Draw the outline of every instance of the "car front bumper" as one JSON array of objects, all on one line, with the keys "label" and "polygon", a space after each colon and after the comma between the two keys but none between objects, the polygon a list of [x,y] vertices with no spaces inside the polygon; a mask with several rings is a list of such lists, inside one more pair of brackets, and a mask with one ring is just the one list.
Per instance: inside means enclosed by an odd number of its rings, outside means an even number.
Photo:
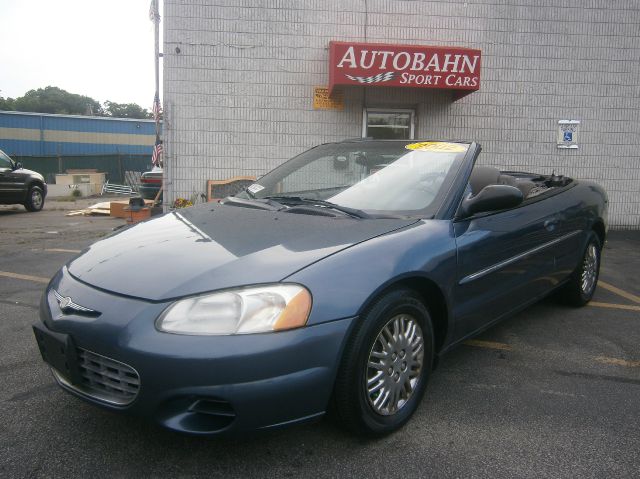
[{"label": "car front bumper", "polygon": [[[52,281],[43,296],[40,307],[41,324],[33,326],[40,344],[44,336],[56,336],[64,357],[56,361],[47,357],[58,383],[66,390],[88,401],[110,409],[150,418],[173,430],[195,434],[219,434],[277,427],[313,419],[323,414],[329,401],[344,341],[352,318],[333,321],[285,332],[226,336],[195,336],[168,334],[156,331],[154,320],[171,303],[156,303],[113,295],[74,280],[64,268]],[[139,376],[138,386],[133,385],[127,401],[110,401],[98,391],[113,378],[118,382],[118,375]],[[61,310],[53,290],[61,296],[73,298],[73,302],[102,313],[96,317]],[[82,362],[73,375],[63,371],[67,356],[72,363]]]}]

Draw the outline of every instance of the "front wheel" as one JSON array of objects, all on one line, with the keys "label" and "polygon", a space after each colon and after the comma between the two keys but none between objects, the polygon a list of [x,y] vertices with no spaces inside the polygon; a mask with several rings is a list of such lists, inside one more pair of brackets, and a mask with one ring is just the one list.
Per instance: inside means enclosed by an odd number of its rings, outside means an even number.
[{"label": "front wheel", "polygon": [[595,292],[599,275],[601,252],[601,245],[598,237],[592,230],[589,234],[588,241],[579,264],[568,282],[561,291],[562,298],[570,305],[578,307],[585,305],[591,300]]},{"label": "front wheel", "polygon": [[39,211],[43,208],[44,204],[44,195],[43,191],[40,187],[36,186],[31,186],[28,192],[27,199],[24,205],[27,210],[31,212],[35,212]]},{"label": "front wheel", "polygon": [[337,377],[334,397],[338,416],[348,428],[359,434],[382,435],[395,431],[408,421],[417,408],[423,395],[433,362],[433,336],[431,320],[427,309],[417,294],[411,290],[403,289],[390,292],[379,299],[365,312],[347,344]]}]

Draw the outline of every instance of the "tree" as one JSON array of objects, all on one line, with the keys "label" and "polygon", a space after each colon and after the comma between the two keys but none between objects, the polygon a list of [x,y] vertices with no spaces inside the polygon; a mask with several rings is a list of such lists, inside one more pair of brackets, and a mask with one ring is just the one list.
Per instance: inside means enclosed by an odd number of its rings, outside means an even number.
[{"label": "tree", "polygon": [[99,116],[104,114],[103,109],[100,103],[92,98],[86,96],[70,93],[57,87],[47,86],[48,87],[28,91],[25,95],[14,100],[14,108],[18,111],[64,114],[89,115],[95,115]]},{"label": "tree", "polygon": [[148,119],[153,117],[152,113],[134,103],[119,103],[107,101],[102,105],[96,100],[87,96],[71,93],[57,87],[48,86],[46,87],[28,91],[24,96],[13,99],[0,97],[0,110],[60,114],[99,116],[108,116],[116,118]]},{"label": "tree", "polygon": [[106,115],[119,118],[126,118],[143,119],[152,118],[152,113],[145,109],[134,103],[128,103],[124,104],[113,102],[107,100],[104,104],[104,110]]},{"label": "tree", "polygon": [[6,98],[0,97],[0,110],[7,111],[11,111],[15,110],[14,106],[14,102],[15,100],[11,98]]}]

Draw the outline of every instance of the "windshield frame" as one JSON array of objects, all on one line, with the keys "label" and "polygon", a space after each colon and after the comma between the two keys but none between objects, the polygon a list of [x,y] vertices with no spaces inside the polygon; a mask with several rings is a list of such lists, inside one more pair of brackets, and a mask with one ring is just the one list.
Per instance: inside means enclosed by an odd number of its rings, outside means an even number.
[{"label": "windshield frame", "polygon": [[474,166],[482,149],[480,144],[476,142],[471,142],[457,173],[451,185],[443,203],[438,211],[434,216],[435,219],[446,219],[450,220],[454,219],[457,210],[459,205],[462,200]]},{"label": "windshield frame", "polygon": [[[475,153],[475,142],[470,142],[443,140],[420,140],[416,139],[410,140],[385,140],[356,139],[339,142],[331,142],[318,145],[299,154],[270,171],[255,182],[251,186],[257,184],[269,188],[273,186],[268,179],[275,177],[285,177],[303,166],[295,166],[300,161],[300,157],[306,156],[311,152],[320,148],[334,146],[338,147],[351,145],[358,149],[358,145],[388,144],[408,145],[425,141],[430,142],[441,142],[458,144],[466,148],[466,152],[454,158],[443,182],[431,203],[424,208],[416,210],[378,210],[363,208],[359,208],[372,217],[379,218],[401,217],[406,218],[434,218],[440,216],[441,212],[451,203],[451,194],[457,179],[464,164],[468,163],[470,154]],[[263,196],[255,196],[250,189],[246,189],[237,196],[250,199],[262,199],[272,196],[283,196],[278,194],[274,194]],[[307,164],[316,160],[310,160]],[[292,194],[291,196],[300,196]]]}]

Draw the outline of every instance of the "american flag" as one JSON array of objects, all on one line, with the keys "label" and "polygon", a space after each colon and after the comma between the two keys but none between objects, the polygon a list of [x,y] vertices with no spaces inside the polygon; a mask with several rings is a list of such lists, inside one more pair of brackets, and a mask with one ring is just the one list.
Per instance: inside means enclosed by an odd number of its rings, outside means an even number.
[{"label": "american flag", "polygon": [[162,166],[162,159],[163,145],[162,141],[157,135],[152,155],[152,162],[153,166],[160,167]]},{"label": "american flag", "polygon": [[154,100],[152,109],[153,117],[157,124],[160,120],[160,116],[162,113],[162,108],[160,102],[159,95],[160,94],[156,93]]}]

